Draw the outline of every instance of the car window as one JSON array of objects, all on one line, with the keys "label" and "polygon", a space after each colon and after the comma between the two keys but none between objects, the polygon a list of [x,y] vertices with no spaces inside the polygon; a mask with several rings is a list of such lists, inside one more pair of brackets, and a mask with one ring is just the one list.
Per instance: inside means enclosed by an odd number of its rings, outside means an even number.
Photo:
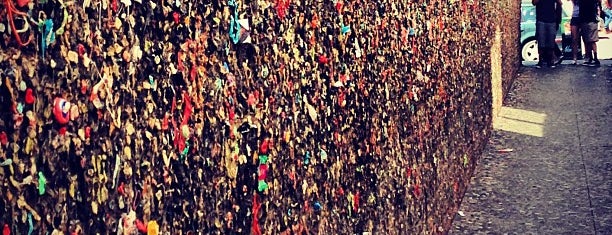
[{"label": "car window", "polygon": [[521,16],[521,22],[531,21],[535,21],[536,20],[536,16],[535,7],[531,6],[527,6],[523,5],[521,8],[522,13]]}]

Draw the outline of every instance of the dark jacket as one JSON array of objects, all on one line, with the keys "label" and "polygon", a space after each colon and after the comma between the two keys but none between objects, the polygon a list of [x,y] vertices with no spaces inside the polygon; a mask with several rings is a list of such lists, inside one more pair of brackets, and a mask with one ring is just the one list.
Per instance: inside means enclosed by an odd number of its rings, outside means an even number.
[{"label": "dark jacket", "polygon": [[556,0],[540,0],[536,5],[535,3],[536,11],[536,17],[537,21],[541,22],[550,23],[556,23]]},{"label": "dark jacket", "polygon": [[578,3],[580,7],[579,16],[582,22],[586,23],[591,22],[598,22],[598,10],[600,5],[599,4],[599,0],[582,0]]}]

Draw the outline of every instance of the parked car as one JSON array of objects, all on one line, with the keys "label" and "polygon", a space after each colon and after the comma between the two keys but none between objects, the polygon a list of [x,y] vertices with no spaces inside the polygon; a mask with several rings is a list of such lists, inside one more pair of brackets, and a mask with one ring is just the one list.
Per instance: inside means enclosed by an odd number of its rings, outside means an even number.
[{"label": "parked car", "polygon": [[[525,61],[538,61],[538,51],[535,28],[536,28],[536,12],[535,7],[531,2],[531,0],[523,0],[521,3],[521,26],[520,24],[521,32],[520,38],[521,46],[521,58]],[[572,5],[570,1],[564,1],[562,15],[562,19],[557,36],[556,41],[561,50],[566,58],[572,58],[571,47],[572,42],[570,25]]]}]

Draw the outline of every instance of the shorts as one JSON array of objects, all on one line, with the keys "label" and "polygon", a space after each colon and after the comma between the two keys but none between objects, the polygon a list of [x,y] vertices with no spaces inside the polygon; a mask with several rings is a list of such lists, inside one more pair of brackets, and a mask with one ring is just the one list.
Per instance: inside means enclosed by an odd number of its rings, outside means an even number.
[{"label": "shorts", "polygon": [[579,26],[581,25],[580,18],[578,17],[572,17],[570,21],[570,25],[573,26]]},{"label": "shorts", "polygon": [[581,34],[584,41],[585,42],[589,43],[596,42],[599,40],[598,29],[598,23],[596,22],[586,22],[581,25]]},{"label": "shorts", "polygon": [[536,36],[538,44],[538,48],[554,48],[556,45],[555,40],[557,32],[557,27],[556,23],[549,23],[538,21],[536,23]]}]

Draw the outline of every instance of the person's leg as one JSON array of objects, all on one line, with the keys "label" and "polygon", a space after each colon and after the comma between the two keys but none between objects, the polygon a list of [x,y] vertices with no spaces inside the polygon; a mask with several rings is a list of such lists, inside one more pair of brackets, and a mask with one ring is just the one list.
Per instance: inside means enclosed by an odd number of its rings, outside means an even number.
[{"label": "person's leg", "polygon": [[[562,42],[560,46],[556,41],[557,35],[559,28],[559,27],[556,23],[555,26],[555,30],[551,33],[552,53],[552,63],[556,65],[560,64],[562,60],[563,56],[563,47]],[[562,41],[562,35],[561,37],[561,43]]]},{"label": "person's leg", "polygon": [[580,42],[579,31],[578,26],[574,25],[571,26],[572,45],[572,52],[574,63],[575,65],[577,62],[577,60],[578,46]]},{"label": "person's leg", "polygon": [[581,37],[584,43],[584,64],[590,64],[592,59],[590,51],[590,28],[589,28],[587,23],[585,23],[581,25],[580,30]]},{"label": "person's leg", "polygon": [[590,23],[591,34],[590,35],[590,50],[592,54],[592,58],[594,62],[594,65],[598,66],[600,62],[599,61],[597,55],[597,44],[596,44],[599,39],[599,35],[598,34],[599,30],[598,27],[598,23]]},{"label": "person's leg", "polygon": [[548,59],[548,52],[549,52],[548,48],[539,48],[539,60],[537,65],[539,66],[543,66],[547,65]]},{"label": "person's leg", "polygon": [[591,45],[591,50],[593,55],[593,59],[596,61],[598,61],[597,48],[597,42],[592,42]]},{"label": "person's leg", "polygon": [[604,20],[604,27],[606,30],[606,32],[610,33],[612,29],[612,9],[608,8],[607,8],[603,10],[604,12],[605,19]]},{"label": "person's leg", "polygon": [[584,57],[585,63],[590,63],[592,60],[591,47],[591,43],[585,41],[585,59]]},{"label": "person's leg", "polygon": [[557,58],[555,50],[557,50],[553,47],[549,47],[551,48],[548,48],[548,66],[555,66],[556,64]]},{"label": "person's leg", "polygon": [[555,60],[554,59],[554,64],[557,65],[561,64],[564,59],[563,52],[559,46],[555,44],[554,50]]},{"label": "person's leg", "polygon": [[541,67],[545,61],[545,56],[546,52],[545,47],[545,35],[543,32],[543,23],[538,21],[537,23],[536,21],[536,39],[538,43],[538,62],[536,66],[537,67]]},{"label": "person's leg", "polygon": [[542,47],[538,46],[538,65],[540,65],[545,61],[545,57],[544,55],[546,54],[546,50]]},{"label": "person's leg", "polygon": [[536,66],[536,67],[540,68],[538,67],[544,66],[546,59],[546,52],[547,52],[545,48],[539,47],[538,48],[538,58]]},{"label": "person's leg", "polygon": [[555,64],[556,60],[555,52],[555,48],[556,46],[558,50],[558,47],[555,41],[557,29],[557,25],[554,23],[546,23],[544,28],[543,29],[545,36],[545,43],[544,47],[545,47],[547,51],[546,54],[546,62],[548,66],[552,66]]}]

